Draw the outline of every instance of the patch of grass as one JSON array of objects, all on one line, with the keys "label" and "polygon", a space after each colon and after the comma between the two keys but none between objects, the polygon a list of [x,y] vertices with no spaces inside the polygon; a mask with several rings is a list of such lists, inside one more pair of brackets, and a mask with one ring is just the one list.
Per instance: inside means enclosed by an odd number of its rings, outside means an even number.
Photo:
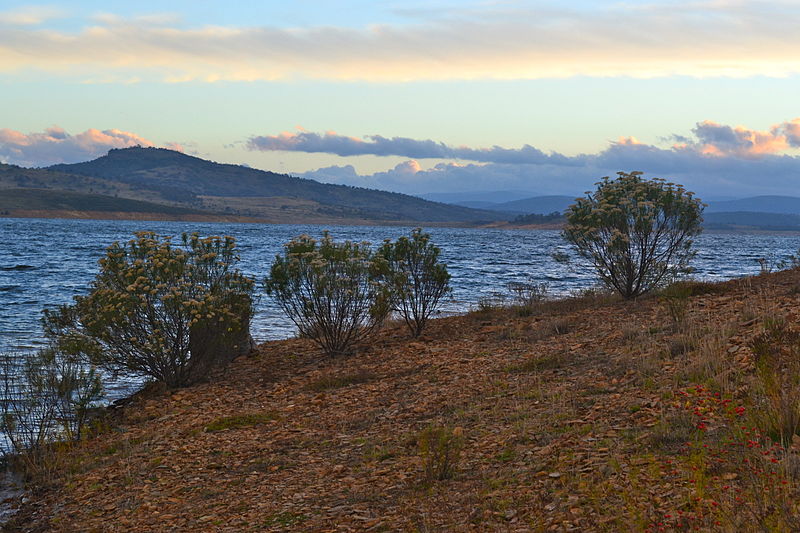
[{"label": "patch of grass", "polygon": [[351,374],[335,375],[329,375],[323,376],[309,383],[305,387],[306,390],[314,392],[322,392],[328,390],[341,388],[353,385],[366,383],[377,379],[376,374],[363,370],[359,370]]},{"label": "patch of grass", "polygon": [[695,349],[695,344],[694,340],[686,336],[682,336],[671,339],[668,344],[668,350],[670,355],[674,357],[675,356],[686,354]]},{"label": "patch of grass", "polygon": [[256,426],[270,422],[278,419],[277,413],[273,412],[266,412],[262,413],[252,413],[218,418],[210,423],[205,427],[205,431],[212,432]]},{"label": "patch of grass", "polygon": [[531,358],[517,365],[513,365],[506,368],[506,371],[513,373],[524,373],[561,368],[566,364],[566,358],[561,354],[547,354],[547,355]]},{"label": "patch of grass", "polygon": [[364,451],[364,460],[367,462],[382,462],[397,456],[399,451],[395,448],[388,446],[368,446]]},{"label": "patch of grass", "polygon": [[563,318],[558,318],[560,319],[555,319],[545,324],[545,331],[555,335],[562,335],[570,332],[572,328],[571,323],[567,319]]},{"label": "patch of grass", "polygon": [[507,448],[496,456],[497,460],[501,462],[509,462],[513,460],[516,456],[515,451],[511,448]]},{"label": "patch of grass", "polygon": [[640,328],[633,326],[626,326],[621,330],[622,340],[625,341],[633,341],[638,339],[642,335],[642,331]]},{"label": "patch of grass", "polygon": [[665,416],[653,427],[649,437],[649,441],[652,446],[657,449],[669,453],[677,453],[682,450],[685,443],[693,440],[697,431],[696,426],[696,421],[687,411],[672,412]]}]

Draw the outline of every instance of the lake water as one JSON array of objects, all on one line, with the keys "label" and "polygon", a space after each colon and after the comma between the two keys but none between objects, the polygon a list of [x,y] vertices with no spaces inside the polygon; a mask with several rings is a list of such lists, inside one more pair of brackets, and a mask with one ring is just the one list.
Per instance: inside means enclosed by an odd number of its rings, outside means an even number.
[{"label": "lake water", "polygon": [[[98,271],[97,261],[110,243],[130,239],[134,231],[149,229],[165,236],[196,231],[203,235],[232,235],[237,239],[242,260],[239,266],[245,273],[261,281],[267,273],[274,257],[288,240],[303,233],[319,237],[325,228],[319,226],[287,225],[35,219],[0,219],[0,352],[30,349],[42,345],[40,318],[42,309],[70,302],[74,295],[84,294]],[[443,306],[443,313],[465,312],[482,298],[506,291],[510,282],[529,281],[548,283],[550,294],[560,295],[591,286],[595,279],[590,269],[563,266],[550,258],[554,251],[570,251],[555,230],[540,231],[450,228],[429,228],[432,239],[442,250],[442,257],[452,276],[453,296]],[[800,237],[796,234],[744,234],[706,233],[697,240],[696,278],[713,280],[727,279],[759,272],[758,258],[765,257],[775,262],[800,249]],[[290,337],[296,329],[274,303],[262,293],[257,302],[257,311],[253,324],[253,336],[259,341]],[[333,238],[381,243],[385,239],[409,233],[411,227],[328,226]]]}]

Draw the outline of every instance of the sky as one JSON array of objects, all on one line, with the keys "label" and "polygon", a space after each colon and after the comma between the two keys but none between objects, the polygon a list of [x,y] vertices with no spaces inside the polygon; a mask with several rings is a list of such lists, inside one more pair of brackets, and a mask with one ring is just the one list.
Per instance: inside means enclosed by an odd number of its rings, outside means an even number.
[{"label": "sky", "polygon": [[603,176],[634,170],[680,183],[707,199],[769,194],[800,194],[800,2],[779,0],[613,1],[452,1],[314,0],[239,2],[208,0],[127,2],[84,0],[43,3],[0,0],[0,161],[27,167],[90,160],[116,148],[136,145],[166,147],[215,161],[240,164],[330,182],[419,194],[442,192],[519,191],[520,195],[582,194]]}]

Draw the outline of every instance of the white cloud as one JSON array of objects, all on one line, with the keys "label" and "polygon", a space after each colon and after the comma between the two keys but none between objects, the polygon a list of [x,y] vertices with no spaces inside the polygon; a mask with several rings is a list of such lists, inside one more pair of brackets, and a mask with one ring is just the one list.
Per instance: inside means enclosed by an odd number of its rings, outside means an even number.
[{"label": "white cloud", "polygon": [[19,8],[5,11],[0,11],[0,26],[4,25],[21,26],[30,26],[39,25],[49,20],[61,17],[63,14],[62,10],[48,6],[27,6]]},{"label": "white cloud", "polygon": [[44,166],[60,163],[72,163],[90,160],[105,155],[111,148],[123,148],[137,145],[154,147],[154,143],[136,134],[115,129],[105,130],[90,129],[74,135],[68,133],[62,128],[55,126],[42,132],[25,134],[11,129],[0,129],[0,161],[23,166]]},{"label": "white cloud", "polygon": [[[800,35],[796,30],[800,15],[800,5],[794,2],[726,2],[704,1],[681,3],[663,2],[643,5],[616,3],[580,10],[561,7],[553,2],[523,8],[523,4],[486,3],[480,8],[429,12],[405,25],[373,25],[365,28],[331,27],[284,28],[268,26],[234,27],[209,26],[189,28],[179,27],[171,15],[131,18],[99,13],[92,24],[77,33],[16,28],[0,32],[0,72],[34,69],[90,77],[119,75],[119,79],[141,78],[173,81],[262,80],[302,78],[385,81],[461,79],[528,79],[579,76],[748,76],[757,75],[784,76],[800,72]],[[44,19],[11,13],[7,18],[24,22]]]}]

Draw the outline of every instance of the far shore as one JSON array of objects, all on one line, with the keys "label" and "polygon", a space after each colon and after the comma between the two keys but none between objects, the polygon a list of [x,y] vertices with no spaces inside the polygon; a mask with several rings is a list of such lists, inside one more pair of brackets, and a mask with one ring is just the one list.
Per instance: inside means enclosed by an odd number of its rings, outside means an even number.
[{"label": "far shore", "polygon": [[[301,224],[306,225],[417,227],[442,227],[511,230],[562,230],[565,223],[517,224],[507,221],[497,221],[476,223],[456,222],[438,222],[386,220],[319,218],[312,218],[276,220],[267,218],[237,215],[211,214],[184,214],[180,215],[161,213],[104,211],[42,210],[23,210],[19,209],[0,212],[0,219],[17,218],[43,219],[140,221],[145,222],[153,221],[215,223],[231,223],[285,225]],[[727,234],[800,234],[800,229],[764,228],[744,226],[704,228],[704,232]]]}]

